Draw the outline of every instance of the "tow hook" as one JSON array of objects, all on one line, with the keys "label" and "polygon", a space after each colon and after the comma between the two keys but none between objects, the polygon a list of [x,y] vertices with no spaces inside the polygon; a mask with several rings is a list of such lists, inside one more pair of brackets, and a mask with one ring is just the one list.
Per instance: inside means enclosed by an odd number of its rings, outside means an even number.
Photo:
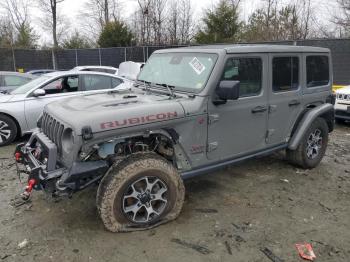
[{"label": "tow hook", "polygon": [[29,200],[30,197],[34,186],[36,185],[36,180],[34,179],[30,179],[28,182],[28,184],[25,189],[25,191],[21,194],[21,198],[25,201]]},{"label": "tow hook", "polygon": [[18,162],[20,162],[22,159],[21,153],[20,152],[16,152],[15,155],[15,160]]}]

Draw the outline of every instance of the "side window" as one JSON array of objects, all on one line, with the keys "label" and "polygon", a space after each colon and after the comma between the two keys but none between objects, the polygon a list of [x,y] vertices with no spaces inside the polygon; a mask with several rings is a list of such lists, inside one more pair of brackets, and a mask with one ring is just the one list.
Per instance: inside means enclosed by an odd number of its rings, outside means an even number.
[{"label": "side window", "polygon": [[23,85],[28,82],[29,82],[28,78],[20,77],[19,76],[5,75],[4,78],[4,86],[19,86]]},{"label": "side window", "polygon": [[273,92],[280,92],[294,90],[298,89],[299,85],[299,57],[275,57],[272,62],[273,74]]},{"label": "side window", "polygon": [[329,71],[329,60],[327,56],[307,56],[306,60],[307,82],[307,87],[314,87],[319,86],[328,85],[330,80]]},{"label": "side window", "polygon": [[246,97],[259,95],[261,91],[262,87],[262,60],[259,58],[229,58],[226,63],[223,75],[221,80],[234,81],[240,81],[240,97]]},{"label": "side window", "polygon": [[79,81],[79,77],[77,76],[68,76],[70,77],[65,77],[57,79],[49,83],[42,88],[43,89],[46,91],[46,94],[57,94],[61,93],[74,92],[78,91]]},{"label": "side window", "polygon": [[124,82],[120,79],[116,78],[112,78],[112,88],[114,88],[118,86],[122,83]]},{"label": "side window", "polygon": [[112,82],[110,77],[99,75],[86,75],[83,77],[83,81],[84,85],[86,91],[96,90],[111,89],[112,87]]}]

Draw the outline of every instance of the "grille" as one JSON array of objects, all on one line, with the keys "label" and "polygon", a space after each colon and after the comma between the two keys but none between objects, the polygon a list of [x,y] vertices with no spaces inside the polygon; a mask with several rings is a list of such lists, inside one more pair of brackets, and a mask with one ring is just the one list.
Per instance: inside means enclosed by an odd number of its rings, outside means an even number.
[{"label": "grille", "polygon": [[342,100],[346,100],[350,101],[350,95],[344,94],[337,94],[337,99]]},{"label": "grille", "polygon": [[41,126],[42,127],[42,131],[50,140],[56,144],[59,153],[60,151],[61,153],[61,139],[64,129],[64,125],[45,112],[43,114]]}]

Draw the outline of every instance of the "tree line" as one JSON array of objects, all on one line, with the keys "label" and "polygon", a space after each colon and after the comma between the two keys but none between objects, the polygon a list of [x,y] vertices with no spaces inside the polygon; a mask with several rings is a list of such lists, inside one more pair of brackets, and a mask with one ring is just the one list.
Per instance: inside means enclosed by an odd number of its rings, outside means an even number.
[{"label": "tree line", "polygon": [[66,0],[2,0],[0,4],[3,13],[0,17],[0,47],[11,48],[27,48],[32,49],[39,48],[39,35],[34,29],[32,15],[30,7],[35,3],[42,13],[40,23],[41,30],[49,32],[52,37],[52,49],[65,48],[111,47],[139,45],[183,45],[192,43],[200,44],[248,42],[283,40],[296,40],[320,37],[350,37],[350,0],[336,0],[337,5],[335,14],[331,16],[326,26],[321,24],[313,0],[291,0],[287,3],[282,4],[277,0],[261,0],[259,6],[246,18],[241,16],[243,6],[247,0],[217,0],[215,5],[204,10],[201,18],[195,17],[195,9],[190,0],[129,0],[137,2],[137,8],[128,19],[122,17],[122,4],[117,0],[87,0],[76,20],[80,21],[78,29],[70,33],[67,17],[59,11],[59,6]]}]

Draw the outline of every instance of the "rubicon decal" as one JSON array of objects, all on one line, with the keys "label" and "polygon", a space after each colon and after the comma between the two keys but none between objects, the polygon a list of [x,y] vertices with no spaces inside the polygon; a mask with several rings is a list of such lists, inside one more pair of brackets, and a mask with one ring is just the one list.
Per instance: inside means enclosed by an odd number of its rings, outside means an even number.
[{"label": "rubicon decal", "polygon": [[165,120],[176,118],[178,115],[176,111],[174,112],[161,113],[132,118],[126,119],[113,121],[109,122],[101,123],[100,126],[101,129],[108,129],[122,127],[130,126],[134,125],[143,124]]}]

